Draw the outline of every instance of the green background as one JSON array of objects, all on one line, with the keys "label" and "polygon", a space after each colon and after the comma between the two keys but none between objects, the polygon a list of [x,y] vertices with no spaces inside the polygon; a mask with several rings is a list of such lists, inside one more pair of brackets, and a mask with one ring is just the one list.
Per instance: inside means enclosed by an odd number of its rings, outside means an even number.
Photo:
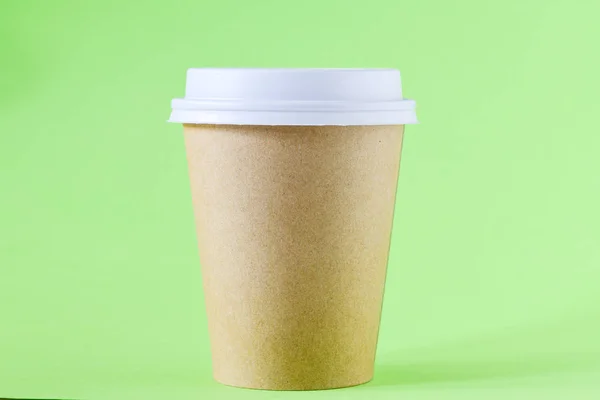
[{"label": "green background", "polygon": [[[0,0],[0,397],[86,398],[103,400],[232,398],[241,399],[331,398],[336,399],[600,399],[600,95],[598,47],[600,3],[590,0],[507,0],[499,2],[476,0],[354,0],[84,1]],[[407,128],[375,380],[363,387],[323,392],[263,392],[223,387],[211,381],[208,339],[181,127],[167,122],[171,98],[183,95],[186,68],[203,66],[306,67],[390,67],[402,70],[405,96],[417,99],[420,124]]]}]

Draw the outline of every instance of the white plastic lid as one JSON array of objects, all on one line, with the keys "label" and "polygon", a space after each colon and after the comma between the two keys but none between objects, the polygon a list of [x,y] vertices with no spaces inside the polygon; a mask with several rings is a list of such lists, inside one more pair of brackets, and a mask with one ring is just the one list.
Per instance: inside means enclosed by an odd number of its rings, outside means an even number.
[{"label": "white plastic lid", "polygon": [[238,69],[192,68],[187,71],[186,93],[184,98],[172,100],[172,111],[169,122],[196,124],[277,125],[388,125],[417,123],[414,101],[403,99],[402,94],[400,72],[394,69]]}]

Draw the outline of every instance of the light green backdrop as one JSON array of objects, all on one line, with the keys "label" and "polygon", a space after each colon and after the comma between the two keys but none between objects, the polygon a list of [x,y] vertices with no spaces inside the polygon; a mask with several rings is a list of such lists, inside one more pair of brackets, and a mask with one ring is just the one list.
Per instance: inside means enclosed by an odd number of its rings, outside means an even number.
[{"label": "light green backdrop", "polygon": [[[600,399],[600,94],[598,49],[600,4],[591,0],[460,0],[304,0],[66,1],[0,0],[0,397],[86,398],[103,400],[232,398],[241,399],[331,398],[336,399]],[[181,127],[167,124],[171,98],[183,95],[186,68],[194,66],[317,67],[391,67],[402,69],[405,96],[416,99],[421,124],[407,129],[375,381],[363,387],[315,393],[268,393],[223,387],[211,381],[208,341]]]}]

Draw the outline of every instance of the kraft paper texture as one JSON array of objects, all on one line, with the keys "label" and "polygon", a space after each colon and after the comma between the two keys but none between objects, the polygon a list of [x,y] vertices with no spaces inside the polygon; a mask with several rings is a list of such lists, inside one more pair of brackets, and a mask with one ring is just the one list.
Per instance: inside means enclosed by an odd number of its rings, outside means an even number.
[{"label": "kraft paper texture", "polygon": [[305,390],[344,387],[364,383],[372,379],[386,272],[404,126],[267,126],[185,125],[184,129],[210,334],[214,376],[217,381],[230,386],[279,390]]}]

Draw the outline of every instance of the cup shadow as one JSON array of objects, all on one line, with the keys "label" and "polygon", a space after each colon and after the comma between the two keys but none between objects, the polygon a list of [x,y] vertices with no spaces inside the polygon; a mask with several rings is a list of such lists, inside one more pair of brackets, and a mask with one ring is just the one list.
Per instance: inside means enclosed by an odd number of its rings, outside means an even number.
[{"label": "cup shadow", "polygon": [[566,319],[549,324],[520,328],[433,346],[424,348],[410,349],[381,355],[384,360],[376,366],[375,377],[368,386],[408,386],[447,383],[458,383],[530,377],[594,369],[600,367],[600,326],[596,321],[600,320],[598,314],[582,318]]}]

